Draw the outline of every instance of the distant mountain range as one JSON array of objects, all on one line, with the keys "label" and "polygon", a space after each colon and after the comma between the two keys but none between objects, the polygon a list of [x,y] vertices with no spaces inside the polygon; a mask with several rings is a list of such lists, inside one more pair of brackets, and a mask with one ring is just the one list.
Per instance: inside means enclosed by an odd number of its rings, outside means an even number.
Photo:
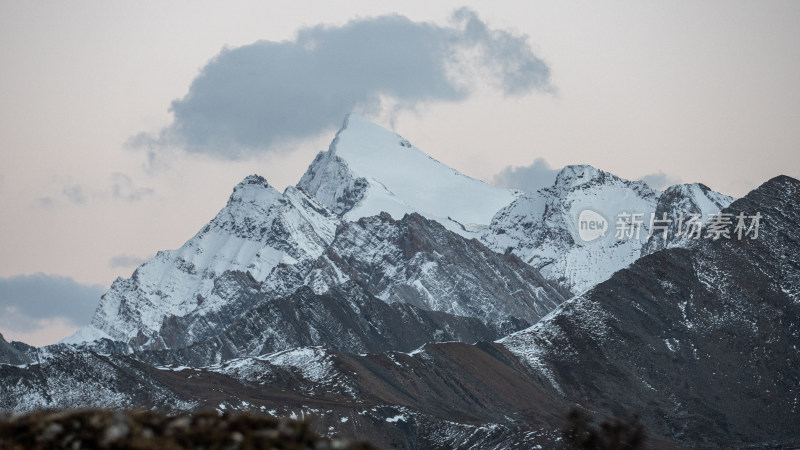
[{"label": "distant mountain range", "polygon": [[676,185],[660,191],[585,165],[562,168],[552,186],[530,193],[498,188],[465,176],[433,159],[401,137],[353,114],[349,116],[326,152],[318,154],[298,184],[280,193],[259,176],[249,176],[235,187],[225,208],[179,249],[160,252],[126,279],[117,279],[101,299],[91,324],[58,345],[37,348],[0,339],[0,410],[99,406],[175,410],[206,408],[246,410],[289,416],[314,415],[319,432],[368,439],[385,448],[531,448],[556,444],[568,410],[576,408],[598,418],[638,416],[655,446],[800,446],[800,368],[800,231],[800,181],[778,176],[737,201],[699,184]]}]

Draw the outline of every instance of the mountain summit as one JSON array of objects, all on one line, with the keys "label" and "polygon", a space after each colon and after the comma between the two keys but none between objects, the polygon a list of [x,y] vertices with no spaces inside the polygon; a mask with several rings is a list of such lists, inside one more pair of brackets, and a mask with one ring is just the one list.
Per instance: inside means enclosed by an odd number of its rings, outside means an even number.
[{"label": "mountain summit", "polygon": [[[483,245],[467,241],[461,236],[478,237],[477,231],[489,225],[496,211],[512,202],[520,193],[488,185],[466,176],[432,159],[400,136],[351,113],[327,150],[318,155],[298,184],[280,193],[259,175],[248,176],[235,187],[227,203],[213,219],[179,249],[159,252],[154,258],[138,267],[129,279],[118,278],[103,296],[90,325],[62,342],[75,345],[104,339],[127,351],[180,349],[221,334],[223,328],[238,321],[263,302],[286,298],[305,285],[320,294],[351,279],[363,284],[369,292],[385,301],[404,303],[454,316],[478,318],[488,325],[509,331],[536,320],[564,300],[563,293],[528,266],[515,258],[499,258]],[[414,238],[431,235],[441,242],[428,256],[404,255],[400,244],[410,222]],[[460,264],[457,276],[441,276],[456,264]],[[502,290],[515,285],[516,298]],[[359,219],[383,217],[355,226]],[[284,336],[280,342],[302,342]]]},{"label": "mountain summit", "polygon": [[[552,186],[530,194],[495,187],[469,177],[433,159],[400,136],[353,113],[347,117],[327,150],[318,154],[298,183],[279,193],[262,176],[250,175],[235,187],[227,203],[213,219],[178,250],[163,251],[137,268],[129,279],[118,278],[102,298],[90,325],[63,342],[71,344],[107,339],[136,350],[181,348],[220,333],[219,326],[232,323],[257,306],[253,302],[290,296],[298,287],[309,286],[318,294],[348,280],[357,280],[381,300],[413,304],[421,308],[503,324],[510,320],[518,325],[541,317],[568,295],[585,291],[636,260],[641,254],[661,248],[662,243],[649,243],[646,225],[637,238],[618,242],[611,231],[594,243],[580,241],[576,227],[579,212],[589,209],[613,227],[615,215],[623,211],[637,212],[648,218],[653,211],[692,212],[703,204],[702,213],[733,200],[704,188],[670,188],[664,196],[640,181],[629,181],[587,165],[568,166],[561,170]],[[443,225],[448,234],[427,225],[423,227],[453,247],[439,246],[428,256],[407,261],[390,239],[408,224],[428,224],[420,219],[401,220],[412,214]],[[484,258],[486,251],[512,253],[532,268],[517,292],[527,293],[514,301],[537,307],[526,313],[525,308],[507,307],[514,303],[499,287],[517,285],[513,259]],[[459,260],[459,277],[442,276],[443,264]],[[451,232],[467,238],[475,238],[489,248],[464,243],[447,235]],[[494,277],[493,269],[504,273],[498,285],[474,282]],[[478,297],[467,292],[466,286],[482,286]],[[688,246],[683,240],[669,246]]]},{"label": "mountain summit", "polygon": [[298,184],[321,203],[349,221],[386,212],[396,219],[402,218],[404,214],[415,212],[439,222],[447,228],[463,235],[487,227],[496,212],[513,201],[520,193],[496,187],[464,175],[432,158],[398,135],[355,114],[349,114],[327,151],[319,153]]},{"label": "mountain summit", "polygon": [[225,207],[193,237],[177,250],[162,251],[136,269],[129,279],[118,278],[103,296],[90,325],[63,343],[77,343],[105,338],[130,344],[137,348],[170,348],[177,342],[191,342],[201,337],[177,331],[171,339],[164,331],[176,319],[192,314],[203,324],[207,315],[233,309],[242,312],[248,306],[235,304],[242,296],[240,292],[227,290],[222,275],[234,271],[245,273],[255,281],[263,282],[276,266],[296,263],[317,258],[333,239],[338,221],[335,215],[299,189],[290,187],[282,194],[269,185],[264,178],[252,174],[236,186]]},{"label": "mountain summit", "polygon": [[[702,185],[680,185],[669,188],[664,193],[654,190],[642,181],[627,180],[588,165],[571,165],[563,168],[557,175],[553,185],[521,196],[498,212],[494,217],[489,228],[483,231],[481,238],[489,247],[499,252],[512,252],[537,269],[547,278],[578,294],[605,280],[618,270],[628,266],[641,256],[664,247],[657,234],[650,235],[651,214],[661,217],[665,212],[671,220],[692,213],[703,213],[701,223],[707,221],[709,214],[718,212],[734,200]],[[583,214],[587,214],[606,224],[605,233],[592,240],[584,240],[580,234],[579,223]],[[628,237],[621,237],[616,232],[620,218],[637,214],[642,226]],[[688,246],[692,241],[671,239],[668,246]]]}]

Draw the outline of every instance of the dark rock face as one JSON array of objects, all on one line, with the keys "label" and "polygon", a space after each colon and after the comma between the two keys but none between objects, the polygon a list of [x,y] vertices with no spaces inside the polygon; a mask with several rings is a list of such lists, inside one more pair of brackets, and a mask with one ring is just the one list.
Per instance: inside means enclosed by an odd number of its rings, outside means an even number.
[{"label": "dark rock face", "polygon": [[547,281],[535,270],[513,255],[497,254],[475,239],[468,240],[446,229],[438,223],[415,213],[395,221],[386,213],[342,225],[337,231],[336,237],[314,269],[306,277],[307,284],[313,287],[329,286],[348,278],[360,283],[372,294],[391,303],[407,303],[424,309],[477,318],[486,322],[499,324],[511,320],[533,323],[551,311],[568,296],[568,292]]},{"label": "dark rock face", "polygon": [[492,340],[529,326],[565,300],[566,291],[543,279],[540,274],[515,256],[495,253],[476,240],[468,240],[417,214],[394,220],[386,214],[341,225],[323,255],[314,261],[277,266],[262,284],[243,272],[229,271],[217,277],[210,295],[230,300],[216,310],[164,318],[157,340],[166,351],[149,353],[157,356],[155,360],[194,365],[217,363],[232,358],[258,355],[299,346],[323,345],[335,349],[357,353],[395,350],[410,351],[427,342]]},{"label": "dark rock face", "polygon": [[257,305],[265,296],[261,295],[261,285],[247,273],[239,271],[226,271],[215,278],[211,295],[229,300],[217,309],[212,311],[194,312],[181,317],[173,316],[164,317],[159,334],[154,338],[161,344],[156,348],[173,349],[184,348],[196,342],[202,342],[220,333],[221,329],[240,318]]},{"label": "dark rock face", "polygon": [[[378,353],[392,350],[411,351],[429,342],[458,341],[473,343],[482,340],[492,340],[503,336],[503,330],[486,324],[475,318],[461,317],[439,312],[423,310],[412,305],[400,303],[388,304],[367,293],[357,283],[349,282],[317,295],[307,286],[284,298],[264,301],[253,300],[260,305],[214,336],[190,346],[169,351],[141,352],[135,357],[156,364],[178,364],[199,367],[241,357],[262,355],[299,347],[320,346],[352,353]],[[519,329],[527,325],[523,322],[512,324]]]},{"label": "dark rock face", "polygon": [[8,343],[4,338],[2,334],[0,334],[0,364],[13,364],[18,365],[30,362],[30,358],[23,352],[17,349],[12,343]]},{"label": "dark rock face", "polygon": [[564,304],[553,316],[530,329],[502,340],[555,394],[593,410],[617,416],[639,413],[647,430],[691,446],[796,445],[800,440],[797,425],[800,421],[800,369],[800,230],[800,181],[779,176],[732,204],[725,212],[763,215],[758,239],[703,240],[691,249],[668,249],[646,256],[581,297]]},{"label": "dark rock face", "polygon": [[643,256],[665,248],[686,247],[693,245],[693,240],[686,231],[686,222],[692,214],[700,215],[700,219],[704,224],[708,219],[708,215],[717,213],[728,206],[735,199],[713,191],[703,183],[695,183],[671,186],[660,195],[655,211],[655,219],[661,220],[665,217],[670,221],[665,238],[663,231],[654,232],[642,248],[641,254]]}]

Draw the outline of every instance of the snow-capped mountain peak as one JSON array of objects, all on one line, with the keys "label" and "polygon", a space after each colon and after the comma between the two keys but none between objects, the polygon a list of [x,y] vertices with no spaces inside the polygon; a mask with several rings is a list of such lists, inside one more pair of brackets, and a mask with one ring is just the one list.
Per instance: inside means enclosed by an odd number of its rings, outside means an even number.
[{"label": "snow-capped mountain peak", "polygon": [[[648,231],[646,222],[631,239],[617,240],[614,231],[616,217],[622,213],[636,213],[649,219],[649,213],[655,209],[658,193],[642,182],[626,180],[588,165],[565,166],[559,173],[553,185],[523,196],[498,212],[482,237],[489,246],[497,251],[511,251],[536,268],[548,279],[558,281],[562,286],[575,292],[581,292],[606,278],[640,256],[642,245],[647,241]],[[580,239],[579,220],[585,210],[605,224],[606,232],[596,240],[588,241]]]},{"label": "snow-capped mountain peak", "polygon": [[[137,348],[161,348],[166,346],[161,328],[173,318],[181,318],[193,314],[198,317],[221,311],[238,297],[216,286],[224,274],[231,271],[243,272],[256,281],[263,281],[277,265],[316,259],[333,239],[339,219],[299,188],[289,187],[283,195],[269,185],[263,177],[251,174],[236,186],[225,207],[193,237],[178,249],[158,252],[155,257],[138,267],[129,279],[118,278],[103,296],[90,326],[66,341],[72,343],[106,337],[130,344]],[[193,338],[189,336],[181,340],[191,342]]]},{"label": "snow-capped mountain peak", "polygon": [[[78,333],[70,342],[103,339],[120,341],[137,349],[159,349],[190,345],[214,332],[214,327],[236,319],[254,306],[245,303],[259,292],[269,295],[288,295],[305,283],[320,293],[355,276],[385,280],[389,284],[376,286],[372,293],[384,300],[405,301],[414,296],[421,307],[488,320],[508,316],[501,307],[494,316],[488,312],[491,299],[462,307],[458,295],[443,303],[454,291],[443,288],[444,294],[431,294],[444,275],[431,269],[446,251],[442,249],[429,258],[410,262],[395,257],[397,248],[390,246],[364,274],[355,269],[379,242],[387,242],[380,226],[415,213],[467,238],[476,237],[497,253],[512,252],[551,281],[574,293],[588,289],[649,251],[647,221],[636,235],[622,241],[614,236],[615,217],[622,212],[637,213],[647,220],[660,203],[671,212],[705,210],[730,201],[701,185],[678,186],[666,192],[676,194],[670,203],[641,181],[629,181],[585,164],[562,168],[553,185],[530,194],[494,187],[462,174],[428,156],[400,136],[352,113],[348,116],[327,151],[319,153],[298,184],[280,193],[261,176],[251,174],[235,187],[225,207],[192,238],[176,250],[163,251],[139,267],[130,278],[116,280],[100,302],[90,327]],[[606,222],[606,234],[594,241],[583,240],[578,231],[580,214],[587,209]],[[367,217],[379,217],[351,236],[336,231]],[[493,258],[482,257],[470,266],[457,269],[464,274]],[[434,240],[456,242],[440,230],[428,234],[440,236]],[[363,237],[369,245],[357,244]],[[529,296],[539,302],[536,292]]]},{"label": "snow-capped mountain peak", "polygon": [[512,202],[520,193],[496,187],[464,175],[432,158],[398,135],[355,114],[349,114],[327,151],[319,154],[298,184],[326,206],[349,221],[386,212],[396,219],[402,218],[404,214],[416,212],[438,221],[451,230],[463,234],[488,226],[495,212]]},{"label": "snow-capped mountain peak", "polygon": [[238,203],[246,203],[258,205],[265,207],[271,206],[281,195],[277,190],[270,186],[266,179],[259,175],[254,174],[248,176],[242,181],[234,187],[233,192],[229,198],[228,202],[228,206]]},{"label": "snow-capped mountain peak", "polygon": [[634,181],[625,179],[606,171],[598,169],[590,165],[583,164],[579,165],[570,165],[566,166],[559,171],[552,187],[546,188],[556,193],[581,189],[588,189],[593,186],[619,186],[631,189],[639,193],[640,197],[648,197],[658,196],[658,191],[652,189],[644,181]]},{"label": "snow-capped mountain peak", "polygon": [[561,187],[572,188],[592,181],[601,178],[607,174],[607,173],[593,167],[593,166],[583,164],[579,165],[568,165],[561,169],[556,176],[556,179],[554,185]]},{"label": "snow-capped mountain peak", "polygon": [[[481,235],[485,243],[496,251],[511,251],[536,268],[547,278],[558,282],[577,294],[597,284],[644,255],[664,247],[685,246],[691,243],[685,240],[670,240],[665,244],[657,233],[650,237],[651,213],[660,219],[664,213],[676,222],[681,215],[700,213],[704,223],[710,214],[716,213],[730,204],[733,199],[698,183],[673,186],[662,192],[654,190],[644,182],[627,180],[588,165],[571,165],[563,168],[557,175],[553,185],[522,196],[498,212],[489,228]],[[589,217],[604,227],[602,233],[590,234],[595,239],[587,239],[580,233],[583,217]],[[629,234],[619,234],[626,217],[632,225]],[[677,230],[671,230],[670,234],[675,236]]]},{"label": "snow-capped mountain peak", "polygon": [[[386,212],[398,219],[409,213],[418,212],[454,231],[470,235],[489,224],[494,213],[518,196],[518,192],[494,187],[466,176],[436,161],[398,135],[356,115],[349,115],[327,151],[319,154],[296,187],[290,186],[281,194],[261,176],[251,175],[236,185],[227,203],[209,223],[178,249],[158,252],[154,258],[138,267],[130,278],[116,280],[101,300],[90,326],[75,335],[69,342],[103,339],[120,341],[137,349],[169,348],[175,345],[188,345],[212,331],[215,320],[234,320],[250,306],[237,304],[252,295],[240,295],[225,286],[232,285],[251,290],[268,279],[277,266],[286,267],[317,260],[333,241],[342,219],[353,220]],[[291,282],[271,277],[268,286],[294,286]]]}]

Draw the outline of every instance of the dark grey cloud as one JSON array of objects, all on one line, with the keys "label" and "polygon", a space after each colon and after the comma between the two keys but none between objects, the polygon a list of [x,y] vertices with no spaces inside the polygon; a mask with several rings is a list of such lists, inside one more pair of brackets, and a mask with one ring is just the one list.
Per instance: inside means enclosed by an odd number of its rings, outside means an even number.
[{"label": "dark grey cloud", "polygon": [[82,186],[78,184],[73,184],[63,188],[62,193],[67,199],[76,204],[86,204],[86,195]]},{"label": "dark grey cloud", "polygon": [[47,196],[36,198],[34,202],[38,206],[44,208],[50,208],[61,203],[58,199],[62,197],[74,204],[81,205],[99,200],[120,200],[130,202],[137,202],[154,195],[155,191],[153,188],[137,186],[131,177],[123,173],[116,172],[111,174],[111,183],[102,188],[98,188],[86,187],[77,183],[72,183],[63,187],[61,191],[61,196]]},{"label": "dark grey cloud", "polygon": [[8,278],[0,278],[0,325],[13,331],[22,332],[29,332],[36,328],[40,319],[64,318],[76,326],[82,326],[88,324],[104,290],[103,286],[92,286],[81,284],[70,278],[39,273],[39,274],[19,276]]},{"label": "dark grey cloud", "polygon": [[300,29],[295,39],[281,42],[261,41],[241,47],[224,49],[207,64],[193,81],[186,96],[171,103],[173,123],[156,135],[140,134],[128,141],[131,146],[149,148],[151,152],[169,146],[180,146],[191,152],[209,154],[234,160],[259,151],[277,151],[282,144],[314,136],[338,126],[346,113],[356,111],[367,115],[382,112],[382,99],[391,99],[395,110],[413,108],[422,103],[440,101],[451,102],[463,100],[470,96],[477,83],[489,84],[511,97],[537,90],[549,90],[549,68],[532,50],[526,36],[491,28],[469,9],[460,9],[453,14],[449,25],[443,26],[428,22],[415,22],[401,15],[388,15],[351,21],[342,26],[319,25]]},{"label": "dark grey cloud", "polygon": [[121,254],[115,256],[110,259],[109,264],[109,268],[126,268],[135,267],[145,262],[147,258],[140,257],[133,255],[125,254]]},{"label": "dark grey cloud", "polygon": [[507,167],[493,177],[492,183],[497,186],[516,189],[531,193],[535,192],[539,189],[553,185],[559,170],[551,168],[549,164],[542,158],[537,158],[531,165],[520,167]]},{"label": "dark grey cloud", "polygon": [[47,209],[53,207],[55,203],[55,201],[52,197],[46,196],[44,197],[40,197],[36,199],[34,201],[37,206]]},{"label": "dark grey cloud", "polygon": [[150,188],[136,186],[130,177],[122,173],[113,173],[112,178],[111,193],[113,198],[133,202],[138,201],[153,194],[154,190]]},{"label": "dark grey cloud", "polygon": [[680,178],[667,174],[662,171],[658,171],[658,172],[646,175],[640,178],[640,180],[645,182],[649,187],[659,190],[663,190],[670,186],[675,185],[680,183]]}]

